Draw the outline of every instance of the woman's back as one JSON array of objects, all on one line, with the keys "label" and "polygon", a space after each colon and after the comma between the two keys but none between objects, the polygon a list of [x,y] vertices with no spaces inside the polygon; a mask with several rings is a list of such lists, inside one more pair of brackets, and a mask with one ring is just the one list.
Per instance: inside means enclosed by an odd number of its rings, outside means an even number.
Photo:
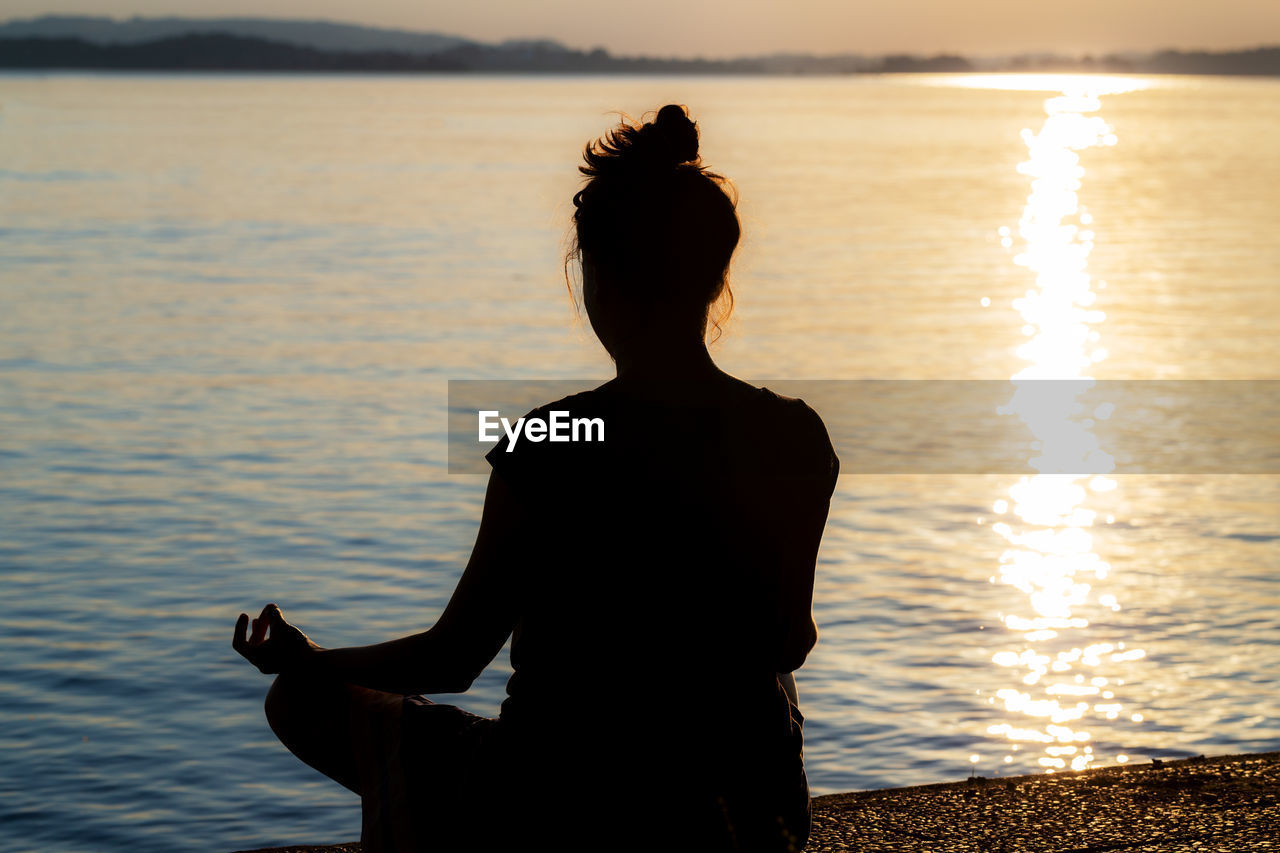
[{"label": "woman's back", "polygon": [[665,785],[715,791],[766,759],[799,760],[799,718],[780,689],[776,673],[790,669],[786,644],[797,628],[788,621],[808,618],[816,543],[838,467],[821,420],[803,403],[725,377],[727,381],[670,383],[637,388],[617,382],[549,404],[530,414],[546,418],[552,410],[604,421],[604,442],[518,443],[510,453],[504,440],[487,457],[528,510],[509,578],[517,616],[511,655],[513,670],[500,720],[512,735],[530,743],[555,743],[557,751],[587,762],[606,784],[666,777]]}]

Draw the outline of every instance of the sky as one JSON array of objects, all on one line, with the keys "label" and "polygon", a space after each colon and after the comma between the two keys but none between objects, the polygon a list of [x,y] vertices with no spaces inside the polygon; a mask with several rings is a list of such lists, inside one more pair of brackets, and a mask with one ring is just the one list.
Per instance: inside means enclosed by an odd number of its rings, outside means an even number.
[{"label": "sky", "polygon": [[1273,0],[895,0],[647,0],[609,4],[594,0],[343,0],[3,0],[0,20],[56,13],[70,14],[214,17],[241,16],[318,19],[448,33],[483,41],[547,37],[576,48],[602,47],[621,55],[725,57],[780,52],[836,53],[957,52],[978,56],[1043,51],[1073,54],[1162,48],[1225,49],[1280,44],[1280,2]]}]

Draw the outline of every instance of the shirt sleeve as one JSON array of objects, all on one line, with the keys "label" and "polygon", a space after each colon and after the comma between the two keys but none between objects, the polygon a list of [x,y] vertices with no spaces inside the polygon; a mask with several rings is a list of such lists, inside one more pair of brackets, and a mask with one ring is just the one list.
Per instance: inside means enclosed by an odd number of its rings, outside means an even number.
[{"label": "shirt sleeve", "polygon": [[[505,432],[495,445],[485,455],[485,459],[510,487],[517,492],[525,492],[537,478],[535,469],[537,461],[536,456],[531,450],[537,446],[519,439],[513,447],[508,436]],[[543,407],[538,407],[527,413],[524,417],[526,421],[530,418],[544,418]]]},{"label": "shirt sleeve", "polygon": [[840,464],[826,427],[818,413],[802,400],[797,399],[800,423],[798,432],[801,437],[800,458],[797,465],[801,478],[814,480],[819,484],[824,498],[832,494],[839,474]]}]

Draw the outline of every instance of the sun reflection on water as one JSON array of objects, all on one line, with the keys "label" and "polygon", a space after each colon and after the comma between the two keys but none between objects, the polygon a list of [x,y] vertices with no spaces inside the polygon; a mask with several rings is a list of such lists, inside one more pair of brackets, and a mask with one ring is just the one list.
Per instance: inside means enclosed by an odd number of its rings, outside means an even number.
[{"label": "sun reflection on water", "polygon": [[[1101,587],[1111,568],[1094,550],[1092,529],[1098,515],[1086,506],[1090,492],[1112,491],[1117,483],[1106,476],[1112,462],[1091,432],[1094,422],[1111,414],[1105,405],[1086,413],[1075,396],[1093,383],[1088,371],[1106,357],[1097,328],[1106,316],[1094,307],[1096,292],[1086,264],[1095,238],[1092,218],[1079,202],[1078,194],[1085,171],[1077,151],[1116,144],[1117,136],[1099,115],[1101,95],[1117,91],[1115,87],[1090,87],[1088,78],[1077,78],[1044,103],[1046,117],[1038,132],[1022,131],[1028,154],[1017,170],[1031,179],[1031,190],[1016,231],[1001,229],[1001,244],[1009,248],[1022,241],[1014,262],[1034,275],[1034,287],[1014,302],[1028,340],[1016,350],[1025,365],[1012,378],[1015,393],[1001,412],[1019,415],[1036,438],[1031,466],[1040,473],[1022,478],[992,505],[999,520],[991,527],[1007,544],[992,582],[1013,587],[1026,597],[1023,612],[1001,614],[1009,645],[993,653],[992,660],[1011,680],[987,698],[990,704],[1004,709],[1006,721],[990,725],[986,732],[1006,743],[1005,765],[1014,762],[1013,754],[1025,748],[1044,771],[1080,770],[1105,759],[1093,749],[1090,721],[1118,719],[1125,709],[1115,690],[1123,685],[1120,667],[1145,656],[1143,650],[1090,635],[1089,609],[1120,610],[1120,602]],[[1079,470],[1104,472],[1085,477]]]},{"label": "sun reflection on water", "polygon": [[[1083,94],[1095,97],[1144,90],[1156,85],[1153,79],[1130,75],[1036,72],[1016,73],[1002,72],[998,73],[924,74],[914,81],[922,85],[974,89],[1013,91],[1043,91],[1060,93],[1068,95]],[[1167,80],[1160,85],[1168,85]]]}]

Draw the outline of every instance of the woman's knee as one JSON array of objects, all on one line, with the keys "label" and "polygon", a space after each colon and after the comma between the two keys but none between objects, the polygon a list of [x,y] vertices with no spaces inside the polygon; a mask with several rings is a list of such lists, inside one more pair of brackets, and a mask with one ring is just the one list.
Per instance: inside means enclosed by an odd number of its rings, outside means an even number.
[{"label": "woman's knee", "polygon": [[292,728],[298,702],[296,695],[301,687],[295,678],[285,674],[277,675],[267,693],[264,703],[264,708],[267,720],[271,728],[283,740],[283,732]]},{"label": "woman's knee", "polygon": [[278,675],[268,691],[264,704],[268,724],[284,746],[302,761],[359,794],[359,780],[354,758],[351,720],[352,688],[343,684],[329,683],[290,673]]},{"label": "woman's knee", "polygon": [[276,676],[265,698],[264,709],[269,726],[281,741],[292,751],[307,760],[303,753],[308,753],[339,735],[345,735],[348,708],[346,698],[340,689],[326,688],[310,679],[293,674],[281,674]]}]

